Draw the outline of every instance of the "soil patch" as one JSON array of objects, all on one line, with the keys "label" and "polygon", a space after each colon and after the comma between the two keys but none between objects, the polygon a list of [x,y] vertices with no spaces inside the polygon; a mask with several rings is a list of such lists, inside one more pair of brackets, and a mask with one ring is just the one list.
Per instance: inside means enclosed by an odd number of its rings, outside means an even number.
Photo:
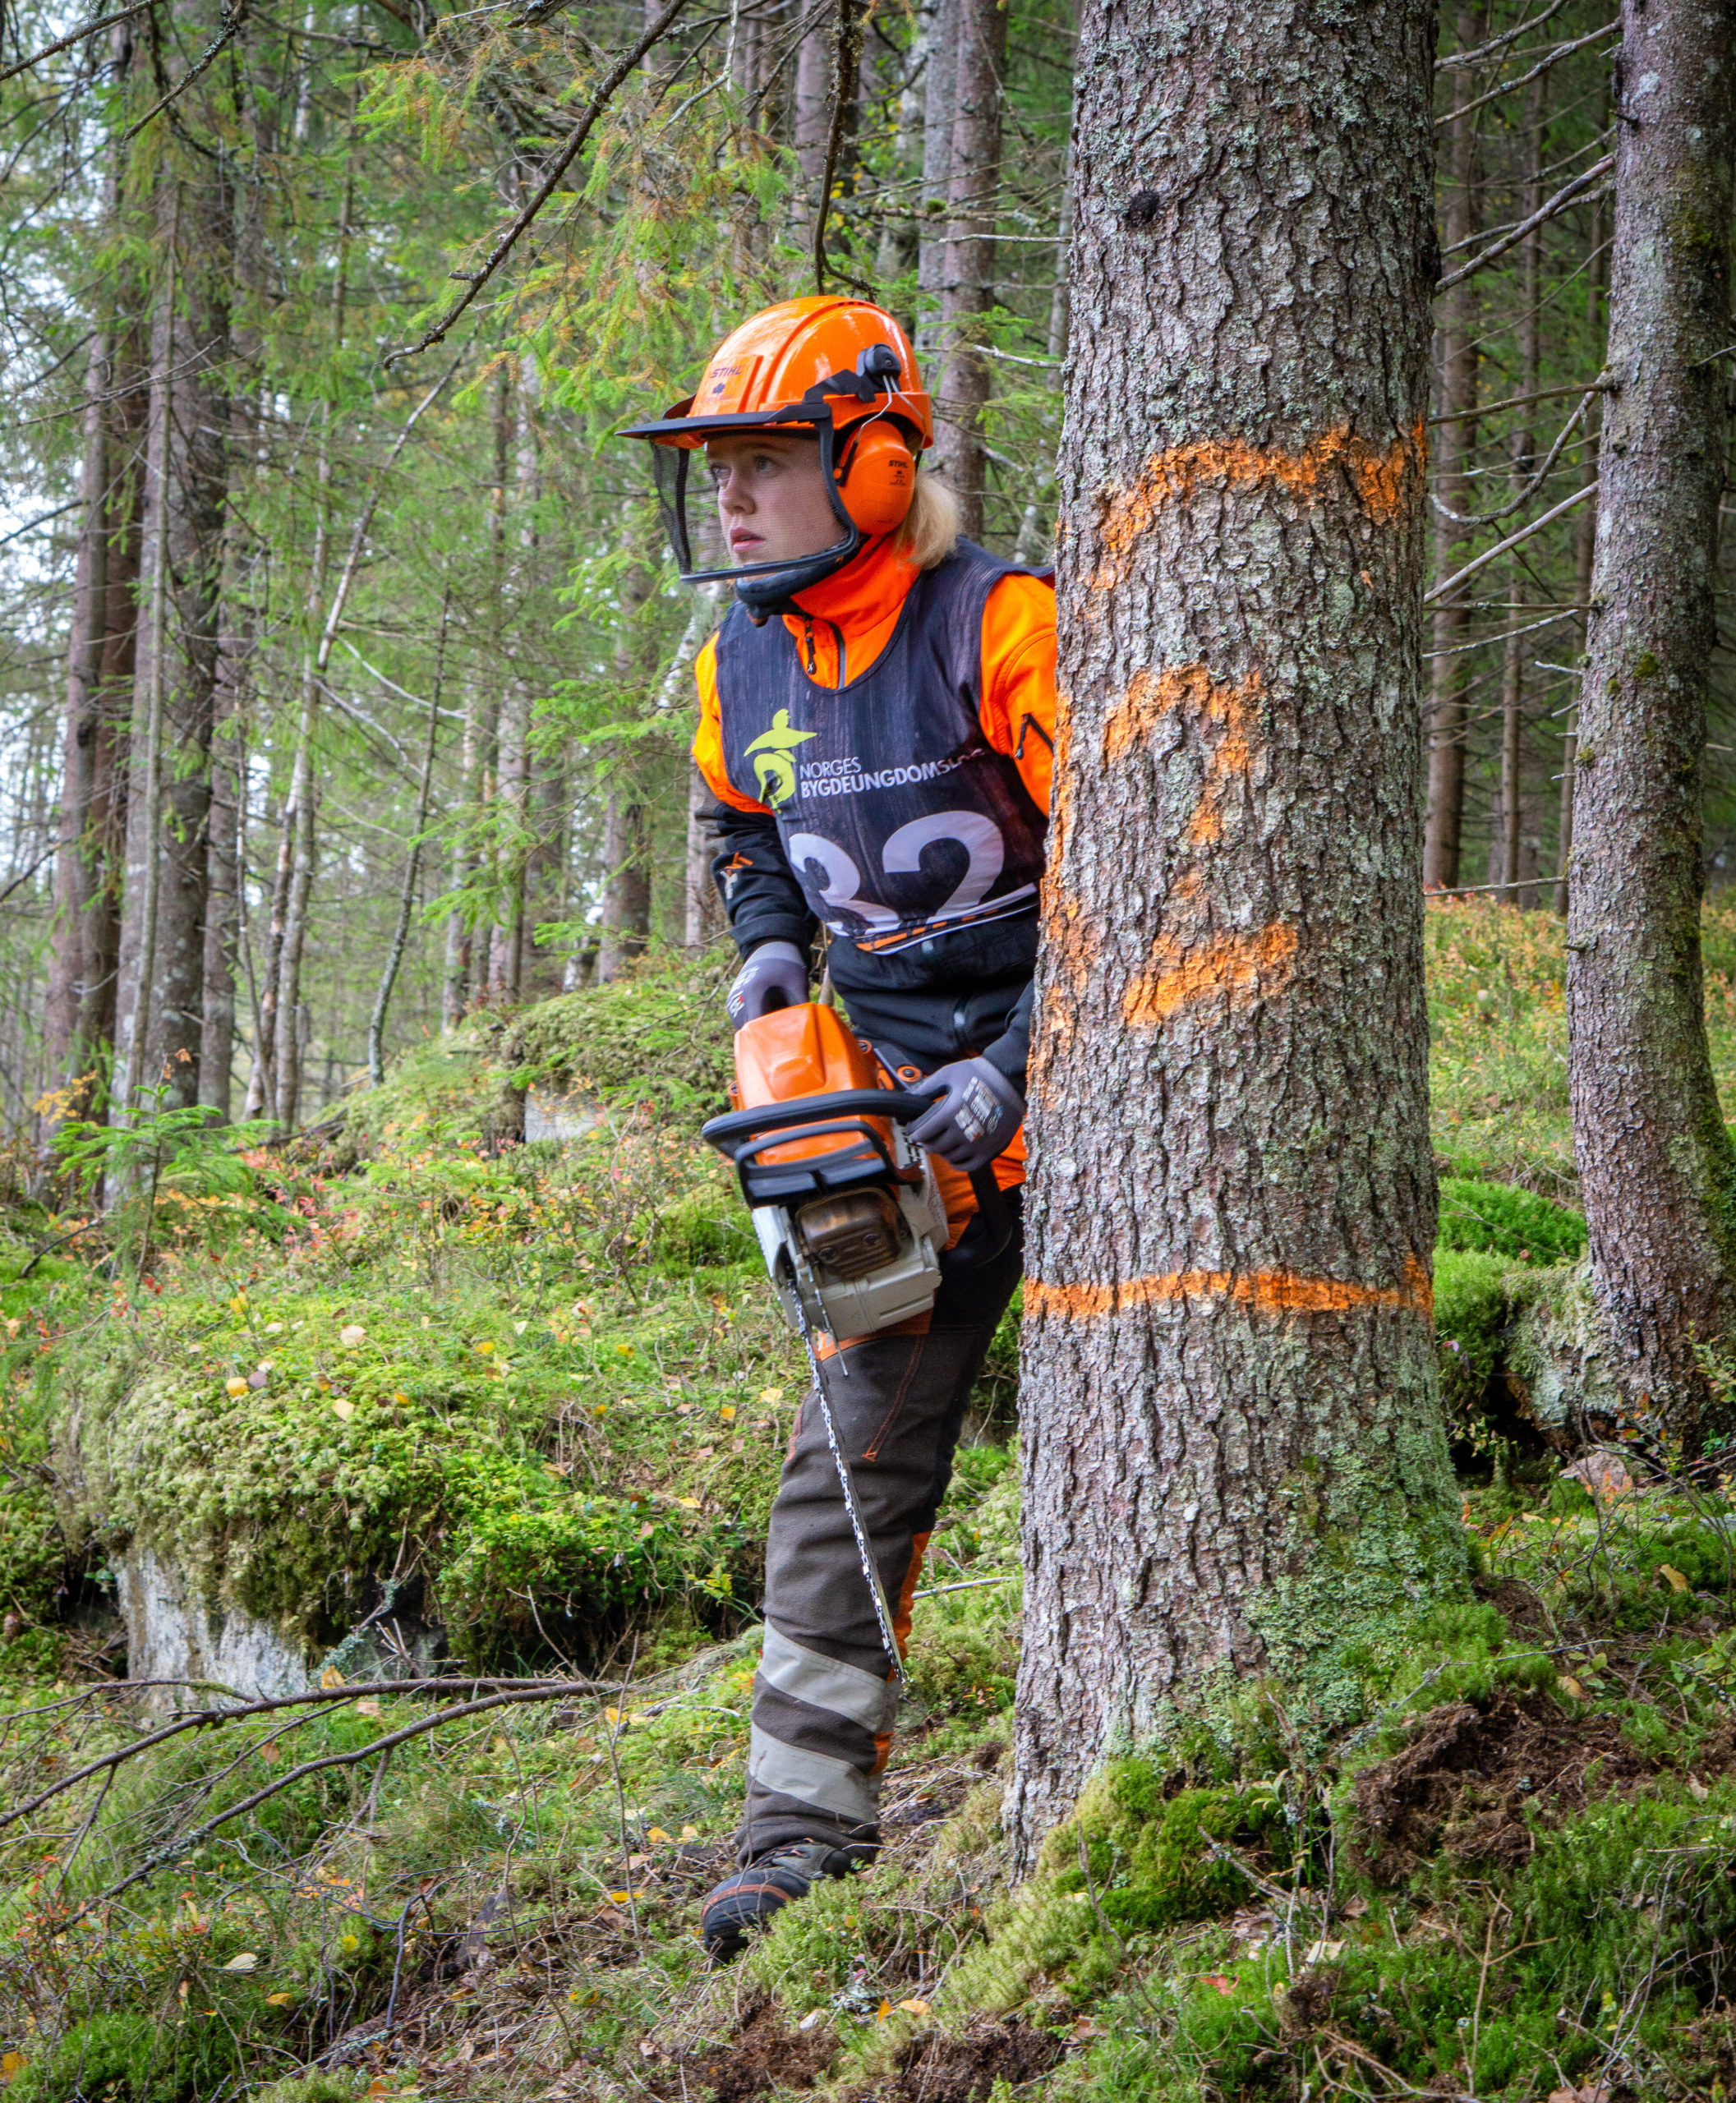
[{"label": "soil patch", "polygon": [[743,2021],[733,2040],[682,2059],[672,2073],[662,2073],[647,2084],[652,2093],[664,2098],[691,2097],[709,2090],[713,2103],[749,2103],[777,2088],[808,2090],[823,2076],[837,2045],[833,2032],[823,2023],[808,2033],[792,2030],[777,2017],[769,1996],[757,1994],[746,2004]]},{"label": "soil patch", "polygon": [[1381,1881],[1398,1881],[1437,1852],[1465,1861],[1490,1861],[1513,1868],[1533,1851],[1536,1824],[1555,1825],[1582,1808],[1589,1792],[1615,1792],[1640,1779],[1649,1769],[1625,1744],[1615,1719],[1605,1715],[1566,1716],[1545,1697],[1502,1695],[1485,1710],[1466,1702],[1444,1705],[1420,1719],[1412,1742],[1400,1753],[1356,1774],[1353,1790],[1364,1834],[1357,1851],[1364,1867]]},{"label": "soil patch", "polygon": [[1503,1577],[1492,1583],[1485,1581],[1476,1583],[1473,1588],[1478,1596],[1492,1603],[1505,1618],[1513,1633],[1523,1640],[1541,1636],[1549,1630],[1549,1618],[1541,1600],[1531,1589],[1513,1577]]},{"label": "soil patch", "polygon": [[912,2039],[900,2052],[896,2073],[870,2087],[854,2091],[850,2103],[982,2103],[998,2079],[1015,2087],[1048,2071],[1062,2055],[1062,2041],[1015,2016],[1003,2020],[985,2016],[974,2018],[960,2032]]}]

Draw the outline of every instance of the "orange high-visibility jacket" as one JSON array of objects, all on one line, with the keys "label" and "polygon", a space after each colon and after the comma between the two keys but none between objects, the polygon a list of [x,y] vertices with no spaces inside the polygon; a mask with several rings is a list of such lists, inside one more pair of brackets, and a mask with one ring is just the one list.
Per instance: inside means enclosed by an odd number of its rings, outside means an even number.
[{"label": "orange high-visibility jacket", "polygon": [[1053,591],[1048,580],[1017,571],[966,541],[950,561],[923,573],[882,540],[833,578],[800,595],[798,611],[757,631],[737,609],[698,660],[701,714],[693,757],[718,803],[712,815],[722,849],[713,867],[742,952],[775,938],[806,946],[824,923],[832,977],[859,1031],[923,1070],[980,1052],[1023,1085],[1055,723]]}]

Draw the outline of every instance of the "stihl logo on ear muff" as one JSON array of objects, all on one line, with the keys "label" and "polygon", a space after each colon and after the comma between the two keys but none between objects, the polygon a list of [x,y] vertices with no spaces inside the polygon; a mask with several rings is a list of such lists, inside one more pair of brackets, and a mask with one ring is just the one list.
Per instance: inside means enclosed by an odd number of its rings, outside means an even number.
[{"label": "stihl logo on ear muff", "polygon": [[836,476],[846,511],[863,535],[871,538],[895,530],[907,516],[914,495],[916,462],[907,439],[897,426],[883,421],[861,426],[850,435]]},{"label": "stihl logo on ear muff", "polygon": [[[905,521],[914,496],[916,458],[934,441],[933,408],[907,334],[894,315],[873,302],[836,296],[811,296],[770,307],[744,322],[715,350],[693,396],[655,419],[629,426],[619,434],[650,440],[665,523],[682,578],[689,582],[728,579],[757,622],[788,602],[790,596],[835,573],[855,556],[866,540],[894,531]],[[704,568],[696,565],[687,514],[688,462],[714,438],[757,430],[786,431],[817,439],[829,499],[842,536],[834,545],[803,557]]]}]

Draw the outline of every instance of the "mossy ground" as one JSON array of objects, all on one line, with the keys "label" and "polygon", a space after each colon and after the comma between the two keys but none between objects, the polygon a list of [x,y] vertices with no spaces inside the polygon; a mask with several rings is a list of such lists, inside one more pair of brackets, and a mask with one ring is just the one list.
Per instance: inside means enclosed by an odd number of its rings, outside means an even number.
[{"label": "mossy ground", "polygon": [[[872,1873],[821,1890],[730,1972],[709,1970],[694,1939],[698,1899],[726,1862],[745,1756],[761,1530],[803,1373],[726,1181],[692,1143],[724,1073],[721,964],[666,969],[423,1047],[320,1157],[260,1159],[260,1203],[173,1223],[150,1276],[55,1254],[19,1279],[48,1222],[2,1235],[0,1582],[7,1802],[138,1734],[128,1696],[90,1691],[106,1646],[105,1576],[130,1544],[149,1544],[196,1576],[212,1602],[269,1621],[315,1665],[393,1578],[471,1669],[591,1672],[619,1691],[486,1710],[373,1755],[426,1705],[386,1696],[183,1737],[0,1833],[0,2080],[27,2103],[212,2103],[227,2096],[741,2099],[781,2093],[956,2103],[990,2096],[1242,2099],[1399,2096],[1710,2097],[1736,2079],[1736,2035],[1725,2002],[1736,1923],[1736,1516],[1722,1484],[1591,1494],[1489,1424],[1518,1313],[1568,1277],[1582,1243],[1567,1144],[1558,932],[1545,918],[1457,906],[1430,913],[1438,1153],[1447,1163],[1437,1302],[1478,1598],[1407,1618],[1346,1666],[1354,1687],[1328,1728],[1262,1685],[1172,1760],[1107,1769],[1015,1889],[999,1823],[1019,1636],[1013,1323],[997,1346],[914,1620],[911,1704],[887,1787],[889,1848]],[[517,1091],[528,1078],[599,1102],[606,1122],[577,1148],[504,1147]],[[1735,925],[1708,917],[1708,1004],[1719,1059],[1736,1056]],[[200,1838],[195,1831],[270,1778],[321,1756],[332,1764]],[[68,1927],[79,1907],[138,1869],[143,1880]]]}]

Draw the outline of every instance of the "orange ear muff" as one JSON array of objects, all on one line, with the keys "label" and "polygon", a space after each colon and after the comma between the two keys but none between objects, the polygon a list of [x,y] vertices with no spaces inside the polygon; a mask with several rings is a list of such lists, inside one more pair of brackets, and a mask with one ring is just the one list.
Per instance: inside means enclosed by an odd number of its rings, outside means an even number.
[{"label": "orange ear muff", "polygon": [[870,537],[892,532],[904,522],[914,498],[917,464],[908,439],[900,426],[886,418],[865,421],[848,436],[835,476],[845,509],[862,532]]}]

